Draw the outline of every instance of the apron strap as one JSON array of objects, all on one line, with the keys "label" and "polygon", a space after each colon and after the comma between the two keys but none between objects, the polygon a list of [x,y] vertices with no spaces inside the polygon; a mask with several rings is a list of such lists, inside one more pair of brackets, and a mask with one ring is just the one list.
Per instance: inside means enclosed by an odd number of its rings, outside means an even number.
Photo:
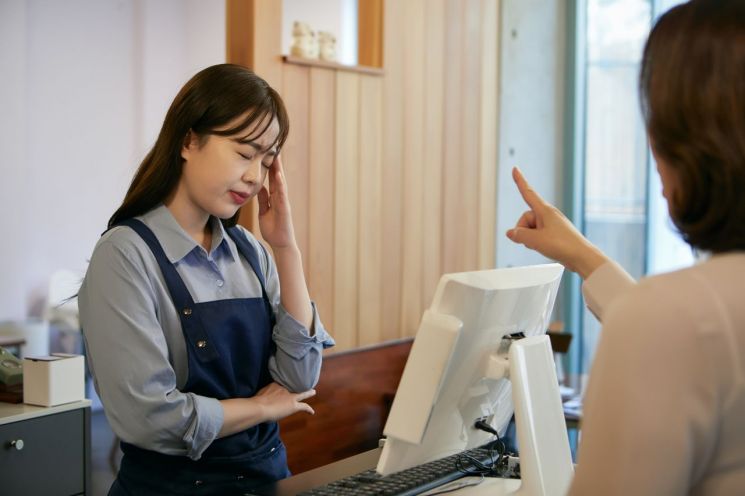
[{"label": "apron strap", "polygon": [[130,227],[144,240],[152,252],[161,270],[173,302],[179,315],[186,339],[195,355],[202,361],[209,361],[219,356],[214,346],[200,346],[199,343],[208,343],[208,336],[204,327],[200,322],[195,322],[196,315],[192,315],[195,302],[175,267],[168,259],[160,243],[154,233],[140,220],[131,218],[116,224]]}]

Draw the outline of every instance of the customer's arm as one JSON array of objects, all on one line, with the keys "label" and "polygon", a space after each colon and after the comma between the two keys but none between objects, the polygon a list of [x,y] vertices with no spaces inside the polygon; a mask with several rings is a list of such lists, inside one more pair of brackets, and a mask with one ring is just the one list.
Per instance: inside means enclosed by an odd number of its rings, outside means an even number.
[{"label": "customer's arm", "polygon": [[595,269],[585,280],[582,286],[582,292],[587,306],[600,322],[604,321],[605,308],[606,310],[614,300],[636,285],[635,280],[619,265],[615,261],[608,260],[600,266]]},{"label": "customer's arm", "polygon": [[560,210],[544,200],[530,185],[517,168],[513,168],[512,176],[522,197],[530,209],[522,214],[515,227],[507,231],[506,235],[510,239],[557,261],[570,270],[578,273],[584,281],[583,292],[588,306],[598,319],[602,321],[603,310],[618,296],[634,286],[633,278],[582,235]]},{"label": "customer's arm", "polygon": [[517,168],[513,168],[512,175],[519,191],[524,200],[530,208],[519,218],[515,227],[507,231],[506,236],[514,242],[522,244],[560,263],[570,270],[578,273],[583,280],[588,278],[596,269],[610,260],[601,250],[591,243],[580,233],[563,213],[554,206],[544,200],[529,184]]}]

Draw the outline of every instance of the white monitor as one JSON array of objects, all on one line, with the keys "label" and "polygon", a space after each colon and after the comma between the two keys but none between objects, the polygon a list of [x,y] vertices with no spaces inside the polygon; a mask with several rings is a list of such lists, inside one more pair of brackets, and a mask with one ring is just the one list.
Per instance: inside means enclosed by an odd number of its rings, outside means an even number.
[{"label": "white monitor", "polygon": [[[524,451],[531,451],[532,461],[540,461],[541,453],[534,453],[542,442],[549,442],[551,451],[561,458],[558,471],[570,473],[559,485],[566,486],[571,477],[571,459],[551,350],[545,335],[564,268],[557,264],[532,266],[442,275],[431,306],[424,313],[402,376],[384,431],[386,439],[377,468],[378,472],[385,475],[469,449],[481,446],[493,440],[495,436],[474,427],[475,420],[484,419],[503,436],[515,410],[522,471],[525,480]],[[513,401],[512,383],[521,391],[516,412]],[[529,395],[537,393],[538,411],[529,404]],[[504,338],[521,332],[528,338],[517,341]]]}]

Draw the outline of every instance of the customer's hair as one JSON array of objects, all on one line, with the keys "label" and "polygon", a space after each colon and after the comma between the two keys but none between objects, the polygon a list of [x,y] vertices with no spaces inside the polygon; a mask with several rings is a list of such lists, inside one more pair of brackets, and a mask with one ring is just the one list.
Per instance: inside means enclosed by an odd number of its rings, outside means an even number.
[{"label": "customer's hair", "polygon": [[[251,129],[251,140],[263,135],[275,117],[279,125],[279,134],[274,145],[281,147],[289,133],[289,119],[281,97],[264,80],[245,67],[231,64],[221,64],[209,67],[201,71],[185,84],[171,104],[156,142],[139,167],[121,205],[108,221],[109,228],[123,220],[143,214],[164,201],[177,185],[182,173],[183,160],[181,153],[187,134],[192,131],[200,141],[211,135],[233,136]],[[228,129],[217,130],[245,114],[245,119]],[[235,225],[239,212],[231,218],[222,220],[226,226]]]},{"label": "customer's hair", "polygon": [[641,104],[651,144],[655,152],[672,171],[677,180],[670,203],[671,218],[687,243],[698,249],[717,252],[745,249],[745,94],[745,0],[693,0],[669,11],[661,17],[652,30],[644,51],[640,75]]}]

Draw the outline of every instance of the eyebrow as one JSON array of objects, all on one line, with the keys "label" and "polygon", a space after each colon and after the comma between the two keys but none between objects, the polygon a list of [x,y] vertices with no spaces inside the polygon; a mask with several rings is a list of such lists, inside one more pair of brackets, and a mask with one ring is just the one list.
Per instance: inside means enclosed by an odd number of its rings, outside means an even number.
[{"label": "eyebrow", "polygon": [[278,153],[276,148],[272,149],[276,144],[272,144],[268,149],[262,149],[259,144],[249,139],[236,139],[236,141],[241,144],[246,144],[253,147],[257,151],[261,153],[265,153],[272,154],[276,155]]}]

